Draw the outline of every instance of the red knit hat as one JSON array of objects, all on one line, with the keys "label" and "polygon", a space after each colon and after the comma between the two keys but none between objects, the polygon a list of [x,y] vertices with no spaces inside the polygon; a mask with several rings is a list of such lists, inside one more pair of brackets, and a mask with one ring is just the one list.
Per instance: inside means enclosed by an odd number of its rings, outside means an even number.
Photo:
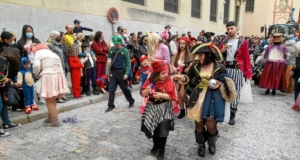
[{"label": "red knit hat", "polygon": [[145,55],[142,55],[139,59],[142,64],[143,60],[144,60],[149,58]]},{"label": "red knit hat", "polygon": [[151,65],[153,69],[154,72],[158,72],[158,73],[169,69],[168,65],[167,65],[162,61],[154,61],[156,62],[152,62]]}]

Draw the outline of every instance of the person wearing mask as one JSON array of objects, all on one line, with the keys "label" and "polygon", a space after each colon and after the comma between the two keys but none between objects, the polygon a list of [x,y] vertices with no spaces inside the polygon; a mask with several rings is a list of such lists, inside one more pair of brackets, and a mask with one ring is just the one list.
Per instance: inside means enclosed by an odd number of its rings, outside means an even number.
[{"label": "person wearing mask", "polygon": [[65,43],[67,48],[71,46],[74,42],[73,33],[73,27],[69,24],[65,26],[65,28],[67,32],[65,34]]},{"label": "person wearing mask", "polygon": [[27,52],[24,48],[25,45],[38,44],[41,42],[36,38],[35,37],[34,32],[32,26],[28,25],[24,25],[22,31],[22,35],[20,39],[19,39],[17,43],[17,47],[19,50],[22,58],[23,57],[28,57],[30,61],[31,65],[32,65],[34,59],[34,55]]},{"label": "person wearing mask", "polygon": [[[35,37],[33,29],[33,27],[29,25],[24,25],[22,29],[22,35],[20,39],[18,40],[17,45],[18,50],[19,48],[20,53],[20,57],[27,57],[29,59],[31,67],[30,69],[32,72],[32,68],[34,59],[34,54],[30,52],[30,50],[25,49],[25,46],[28,46],[36,44],[40,44],[41,42],[36,38]],[[38,95],[38,101],[41,103],[45,103],[44,100],[40,99]],[[36,81],[36,79],[35,75],[33,75],[34,81]],[[23,99],[23,95],[21,92],[21,99]],[[32,73],[34,74],[33,71]]]},{"label": "person wearing mask", "polygon": [[110,73],[108,74],[109,78],[109,96],[108,107],[106,111],[104,112],[109,112],[113,110],[115,107],[114,103],[115,97],[115,93],[118,85],[121,89],[124,95],[129,103],[129,108],[132,108],[134,105],[135,100],[134,100],[130,91],[126,84],[127,80],[130,70],[131,66],[130,65],[130,58],[129,53],[127,49],[121,46],[122,40],[123,39],[119,36],[112,36],[112,40],[114,44],[114,48],[112,46],[108,52],[108,58],[110,58],[111,59],[107,62],[110,67]]},{"label": "person wearing mask", "polygon": [[14,34],[11,34],[13,33],[7,31],[3,31],[1,34],[0,45],[0,53],[2,53],[7,47],[11,46],[15,46],[15,38]]},{"label": "person wearing mask", "polygon": [[149,56],[148,55],[148,36],[147,35],[143,35],[141,39],[141,44],[140,42],[139,48],[140,56],[143,55]]},{"label": "person wearing mask", "polygon": [[[67,61],[65,56],[66,54],[66,50],[64,46],[61,42],[61,34],[57,31],[53,31],[49,33],[51,34],[50,35],[51,41],[49,45],[48,43],[48,47],[52,52],[57,54],[61,61],[61,65],[63,69],[65,75],[67,75],[67,74],[69,70]],[[67,99],[64,97],[57,99],[57,103],[65,103]]]},{"label": "person wearing mask", "polygon": [[106,73],[107,54],[107,53],[109,49],[107,46],[106,42],[104,41],[104,37],[103,32],[99,31],[97,31],[94,37],[94,41],[92,43],[92,47],[91,47],[94,52],[95,52],[97,60],[96,61],[96,76],[97,80],[99,78]]}]

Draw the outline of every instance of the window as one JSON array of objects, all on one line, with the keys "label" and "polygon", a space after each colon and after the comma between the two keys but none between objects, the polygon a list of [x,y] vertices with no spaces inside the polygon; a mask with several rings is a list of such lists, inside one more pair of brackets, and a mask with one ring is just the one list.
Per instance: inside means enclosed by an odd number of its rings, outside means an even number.
[{"label": "window", "polygon": [[226,0],[226,3],[224,5],[224,14],[223,23],[226,24],[228,23],[229,15],[230,0]]},{"label": "window", "polygon": [[236,24],[239,24],[239,20],[240,8],[239,6],[236,6],[235,15],[235,20]]},{"label": "window", "polygon": [[164,3],[164,10],[167,11],[175,13],[178,13],[178,0],[165,0]]},{"label": "window", "polygon": [[254,0],[247,0],[246,3],[246,11],[248,11],[253,12],[254,10]]},{"label": "window", "polygon": [[137,4],[142,5],[146,4],[145,3],[144,4],[145,0],[121,0],[124,1]]},{"label": "window", "polygon": [[192,0],[191,11],[191,16],[196,18],[200,18],[200,12],[201,4],[201,0]]},{"label": "window", "polygon": [[217,18],[217,0],[211,0],[210,9],[210,21],[216,22]]}]

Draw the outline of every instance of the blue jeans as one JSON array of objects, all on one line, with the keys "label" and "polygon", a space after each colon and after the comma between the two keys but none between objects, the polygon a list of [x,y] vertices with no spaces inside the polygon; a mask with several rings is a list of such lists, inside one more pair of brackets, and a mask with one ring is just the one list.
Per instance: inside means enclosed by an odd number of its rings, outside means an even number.
[{"label": "blue jeans", "polygon": [[5,126],[6,125],[10,125],[11,123],[8,116],[8,110],[6,106],[4,106],[3,102],[2,104],[2,99],[0,96],[0,116]]}]

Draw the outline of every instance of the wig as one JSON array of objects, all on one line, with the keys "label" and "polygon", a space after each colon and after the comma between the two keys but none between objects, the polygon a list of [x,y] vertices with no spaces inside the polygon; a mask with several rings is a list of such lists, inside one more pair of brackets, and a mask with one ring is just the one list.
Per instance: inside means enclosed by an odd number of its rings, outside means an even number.
[{"label": "wig", "polygon": [[48,49],[47,45],[43,44],[36,44],[32,46],[31,50],[34,55],[37,51],[45,49]]},{"label": "wig", "polygon": [[148,53],[149,53],[148,57],[150,57],[156,53],[158,49],[158,45],[161,39],[161,38],[157,33],[153,33],[149,35],[148,38],[148,46],[149,50]]}]

